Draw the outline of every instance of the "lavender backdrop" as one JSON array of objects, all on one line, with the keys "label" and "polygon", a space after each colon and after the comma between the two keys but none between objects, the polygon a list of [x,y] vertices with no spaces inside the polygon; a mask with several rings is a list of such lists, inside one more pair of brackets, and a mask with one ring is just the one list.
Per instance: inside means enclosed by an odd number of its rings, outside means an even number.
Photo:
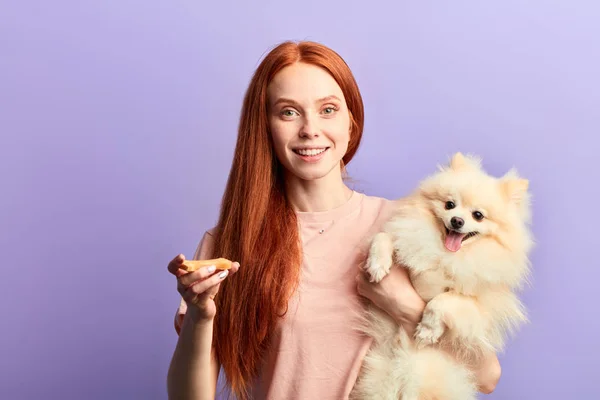
[{"label": "lavender backdrop", "polygon": [[594,1],[516,1],[389,2],[305,1],[300,3],[262,2],[130,0],[96,2],[20,0],[0,3],[0,201],[1,299],[0,399],[165,399],[165,376],[176,338],[171,321],[178,301],[174,280],[166,271],[166,262],[180,251],[190,257],[203,231],[214,223],[232,154],[241,99],[246,85],[263,52],[284,39],[314,39],[331,46],[345,57],[359,80],[366,105],[366,131],[363,146],[350,169],[359,190],[386,197],[401,196],[455,150],[480,153],[490,171],[499,174],[515,164],[530,181],[535,197],[535,230],[539,244],[534,255],[535,274],[532,288],[524,295],[532,320],[502,357],[503,377],[491,399],[590,399],[597,395],[599,262],[596,256],[598,221],[598,128],[600,121],[600,5]]}]

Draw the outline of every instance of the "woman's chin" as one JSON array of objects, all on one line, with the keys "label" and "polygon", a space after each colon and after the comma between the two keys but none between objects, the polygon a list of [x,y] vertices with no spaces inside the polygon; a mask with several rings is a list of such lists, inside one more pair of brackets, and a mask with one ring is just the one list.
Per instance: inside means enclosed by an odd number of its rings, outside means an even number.
[{"label": "woman's chin", "polygon": [[318,165],[312,164],[314,165],[296,165],[290,169],[288,169],[288,174],[300,180],[305,181],[313,181],[322,180],[331,177],[335,174],[341,177],[341,169],[339,168],[336,169],[336,165],[330,165],[322,164]]}]

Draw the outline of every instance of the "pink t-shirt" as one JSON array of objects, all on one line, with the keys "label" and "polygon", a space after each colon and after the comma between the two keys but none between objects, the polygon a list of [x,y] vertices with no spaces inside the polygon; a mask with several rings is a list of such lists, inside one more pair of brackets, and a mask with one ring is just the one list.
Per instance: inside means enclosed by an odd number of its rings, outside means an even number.
[{"label": "pink t-shirt", "polygon": [[[356,290],[356,277],[360,263],[364,260],[369,244],[368,239],[380,230],[393,208],[393,203],[388,200],[354,192],[349,200],[338,208],[324,212],[297,212],[303,249],[303,264],[299,288],[290,300],[288,312],[280,321],[271,339],[271,344],[262,369],[252,391],[252,399],[284,400],[307,399],[338,400],[347,398],[357,376],[364,355],[370,343],[370,339],[360,334],[356,329],[355,319],[362,310],[361,300]],[[207,231],[196,252],[194,258],[205,258],[210,254],[211,234]],[[185,312],[185,303],[181,302],[175,322],[177,330]]]}]

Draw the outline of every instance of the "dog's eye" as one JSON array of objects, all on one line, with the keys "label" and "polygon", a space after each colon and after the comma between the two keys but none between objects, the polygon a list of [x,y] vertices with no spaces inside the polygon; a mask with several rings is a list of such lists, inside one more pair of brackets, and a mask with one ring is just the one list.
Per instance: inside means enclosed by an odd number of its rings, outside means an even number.
[{"label": "dog's eye", "polygon": [[456,207],[455,203],[451,201],[447,201],[445,204],[445,209],[448,210],[454,209]]},{"label": "dog's eye", "polygon": [[477,221],[481,221],[484,217],[484,216],[481,212],[477,211],[476,211],[472,213],[473,218]]}]

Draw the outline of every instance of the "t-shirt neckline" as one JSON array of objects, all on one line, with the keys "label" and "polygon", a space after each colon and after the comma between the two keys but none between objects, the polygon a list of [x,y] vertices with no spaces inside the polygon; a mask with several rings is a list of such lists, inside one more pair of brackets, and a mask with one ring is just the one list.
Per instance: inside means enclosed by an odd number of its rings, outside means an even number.
[{"label": "t-shirt neckline", "polygon": [[303,212],[297,211],[296,214],[300,222],[324,222],[338,220],[352,213],[358,206],[363,198],[363,194],[353,190],[348,200],[339,206],[330,210],[314,212]]}]

